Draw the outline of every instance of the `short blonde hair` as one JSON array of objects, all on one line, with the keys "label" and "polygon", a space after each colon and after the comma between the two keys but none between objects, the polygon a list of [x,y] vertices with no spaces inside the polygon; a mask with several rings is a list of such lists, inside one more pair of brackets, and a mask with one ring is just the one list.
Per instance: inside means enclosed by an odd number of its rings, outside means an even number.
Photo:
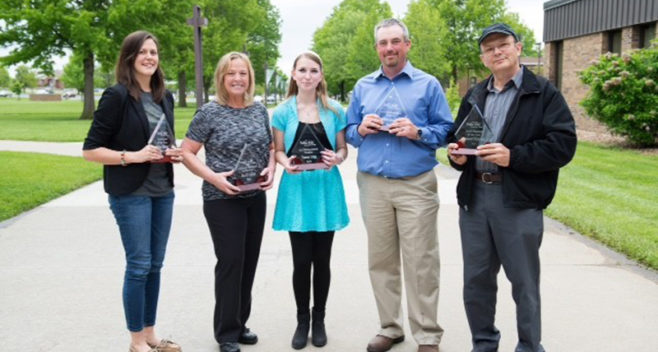
[{"label": "short blonde hair", "polygon": [[228,71],[231,61],[239,59],[245,62],[247,65],[249,77],[249,85],[244,95],[244,102],[247,107],[253,104],[255,87],[255,80],[253,67],[247,55],[239,52],[229,52],[220,58],[214,74],[215,79],[216,97],[218,102],[223,105],[228,105],[229,95],[224,85],[224,78]]}]

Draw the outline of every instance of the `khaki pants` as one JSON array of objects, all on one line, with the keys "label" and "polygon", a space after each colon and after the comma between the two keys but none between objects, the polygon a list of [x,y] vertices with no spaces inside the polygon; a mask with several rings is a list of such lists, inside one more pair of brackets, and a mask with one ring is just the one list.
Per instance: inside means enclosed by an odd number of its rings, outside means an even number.
[{"label": "khaki pants", "polygon": [[436,177],[433,170],[417,176],[400,179],[389,179],[359,172],[357,178],[360,194],[361,211],[368,234],[369,272],[380,319],[381,329],[379,334],[393,338],[404,335],[401,309],[401,256],[403,265],[409,323],[414,338],[418,344],[439,344],[443,331],[437,321],[439,289],[439,259],[437,229],[437,214],[439,206]]}]

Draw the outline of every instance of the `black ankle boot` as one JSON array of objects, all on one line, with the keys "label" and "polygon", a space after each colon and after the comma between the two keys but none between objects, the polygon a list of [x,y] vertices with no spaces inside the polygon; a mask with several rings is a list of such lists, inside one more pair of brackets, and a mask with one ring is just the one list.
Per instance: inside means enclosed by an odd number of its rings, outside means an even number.
[{"label": "black ankle boot", "polygon": [[307,311],[306,313],[298,313],[297,318],[298,324],[296,329],[292,340],[292,344],[291,344],[294,349],[300,349],[304,348],[307,344],[308,340],[308,336],[310,325],[310,315]]},{"label": "black ankle boot", "polygon": [[317,347],[321,347],[327,344],[327,338],[324,321],[325,315],[325,310],[317,311],[313,308],[312,315],[312,344]]}]

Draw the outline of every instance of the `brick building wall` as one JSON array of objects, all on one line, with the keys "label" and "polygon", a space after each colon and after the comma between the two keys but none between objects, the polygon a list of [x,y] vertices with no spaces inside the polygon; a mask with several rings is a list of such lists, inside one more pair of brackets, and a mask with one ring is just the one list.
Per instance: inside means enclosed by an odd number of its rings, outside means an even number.
[{"label": "brick building wall", "polygon": [[[579,74],[580,72],[591,65],[593,60],[598,59],[607,47],[607,36],[603,32],[590,35],[567,39],[562,42],[562,62],[561,91],[571,110],[576,122],[577,128],[592,131],[606,131],[605,127],[596,121],[588,117],[579,103],[587,95],[589,88],[580,81]],[[557,71],[554,66],[557,59],[556,43],[546,43],[545,57],[548,58],[545,63],[549,79],[555,84],[557,77]]]},{"label": "brick building wall", "polygon": [[[610,51],[608,40],[608,31],[574,38],[569,38],[562,41],[562,62],[561,91],[570,107],[576,121],[577,128],[588,131],[601,132],[607,131],[606,127],[597,121],[587,116],[583,109],[578,103],[587,96],[589,88],[580,81],[579,73],[588,67],[603,54]],[[621,28],[621,54],[640,47],[641,31],[639,26]],[[555,67],[557,56],[557,42],[550,42],[545,45],[544,55],[546,59],[544,64],[547,76],[551,82],[556,83],[558,73]],[[658,22],[656,28],[658,33]]]}]

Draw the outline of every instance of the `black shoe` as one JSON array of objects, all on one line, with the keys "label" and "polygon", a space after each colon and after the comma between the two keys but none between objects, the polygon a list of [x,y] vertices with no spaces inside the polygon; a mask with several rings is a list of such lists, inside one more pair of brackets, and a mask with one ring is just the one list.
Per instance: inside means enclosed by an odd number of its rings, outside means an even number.
[{"label": "black shoe", "polygon": [[321,347],[327,344],[327,338],[324,321],[325,315],[325,310],[317,311],[313,308],[312,315],[312,344],[317,347]]},{"label": "black shoe", "polygon": [[238,343],[236,342],[224,342],[226,343],[221,343],[219,344],[220,348],[220,352],[240,352],[240,348]]},{"label": "black shoe", "polygon": [[297,318],[298,324],[293,337],[291,345],[294,349],[298,350],[306,347],[308,340],[308,336],[310,325],[310,315],[307,311],[307,313],[298,313]]},{"label": "black shoe", "polygon": [[249,345],[253,345],[257,343],[258,341],[258,337],[255,333],[250,331],[250,329],[245,327],[238,339],[238,343]]}]

